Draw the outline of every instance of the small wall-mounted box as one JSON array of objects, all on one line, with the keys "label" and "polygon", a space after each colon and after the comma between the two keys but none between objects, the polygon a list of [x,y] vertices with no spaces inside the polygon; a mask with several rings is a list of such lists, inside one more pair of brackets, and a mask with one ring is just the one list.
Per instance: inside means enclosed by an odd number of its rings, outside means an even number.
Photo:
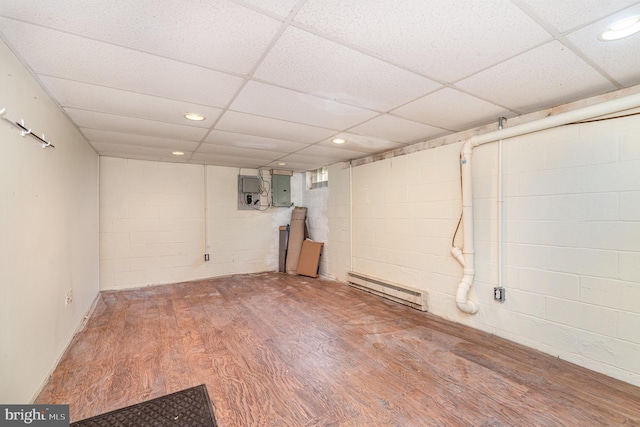
[{"label": "small wall-mounted box", "polygon": [[254,176],[238,175],[238,210],[249,210],[253,209],[256,210],[260,209],[260,201],[261,185],[259,177]]}]

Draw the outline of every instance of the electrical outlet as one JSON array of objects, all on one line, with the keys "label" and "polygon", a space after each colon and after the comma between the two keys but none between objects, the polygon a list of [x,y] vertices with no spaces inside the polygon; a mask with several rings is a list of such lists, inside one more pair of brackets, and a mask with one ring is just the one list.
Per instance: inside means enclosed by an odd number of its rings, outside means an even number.
[{"label": "electrical outlet", "polygon": [[65,305],[68,305],[72,303],[73,301],[73,292],[71,288],[67,293],[65,297]]},{"label": "electrical outlet", "polygon": [[209,255],[208,253],[204,255],[204,261],[210,261],[210,253]]},{"label": "electrical outlet", "polygon": [[494,300],[498,301],[503,302],[505,301],[505,297],[506,289],[502,287],[494,287]]}]

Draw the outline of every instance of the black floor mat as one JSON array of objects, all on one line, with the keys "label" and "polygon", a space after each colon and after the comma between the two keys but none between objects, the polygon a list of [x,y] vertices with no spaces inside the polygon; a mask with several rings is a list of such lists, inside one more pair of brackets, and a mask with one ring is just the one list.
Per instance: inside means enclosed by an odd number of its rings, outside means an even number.
[{"label": "black floor mat", "polygon": [[202,385],[180,391],[144,402],[72,423],[70,427],[195,427],[216,427],[214,412],[206,387],[203,383]]}]

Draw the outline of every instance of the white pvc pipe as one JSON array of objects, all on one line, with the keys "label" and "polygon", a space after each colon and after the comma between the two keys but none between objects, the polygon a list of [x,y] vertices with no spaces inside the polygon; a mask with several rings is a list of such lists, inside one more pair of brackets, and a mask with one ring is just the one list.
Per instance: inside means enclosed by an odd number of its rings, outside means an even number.
[{"label": "white pvc pipe", "polygon": [[[498,185],[497,208],[497,247],[498,255],[497,253],[498,263],[498,287],[503,288],[503,206],[504,199],[503,198],[503,139],[500,139],[498,143],[498,169],[497,173]],[[503,118],[499,118],[499,130],[503,129]]]},{"label": "white pvc pipe", "polygon": [[498,260],[498,287],[503,287],[503,146],[503,140],[499,139],[498,170],[498,185],[497,208],[497,240],[498,252],[497,256]]},{"label": "white pvc pipe", "polygon": [[572,111],[561,113],[538,120],[508,128],[472,137],[464,142],[461,153],[463,228],[463,247],[461,251],[462,255],[458,255],[459,248],[452,248],[452,254],[463,266],[463,276],[457,290],[456,297],[456,304],[461,311],[470,314],[475,314],[479,308],[478,304],[468,299],[468,294],[472,286],[475,275],[474,262],[474,249],[472,171],[472,149],[480,145],[519,136],[571,123],[590,119],[638,107],[640,106],[640,94],[634,94],[604,102]]},{"label": "white pvc pipe", "polygon": [[640,107],[640,93],[606,101],[599,104],[589,106],[579,109],[550,116],[534,121],[480,135],[471,137],[468,141],[475,147],[483,144],[497,141],[500,139],[505,139],[519,136],[571,123],[585,120],[634,108]]},{"label": "white pvc pipe", "polygon": [[471,169],[471,164],[473,145],[467,141],[463,145],[460,161],[461,161],[462,197],[462,215],[463,247],[461,251],[459,248],[453,248],[452,253],[463,267],[463,277],[458,287],[456,295],[456,303],[459,309],[464,312],[470,314],[475,314],[479,308],[477,304],[471,301],[467,297],[473,283],[475,274],[474,267],[474,252],[473,225],[473,193]]},{"label": "white pvc pipe", "polygon": [[207,165],[203,165],[204,171],[203,176],[204,174],[204,187],[203,191],[204,191],[203,197],[204,201],[204,241],[205,239],[204,246],[204,255],[209,254],[209,238],[208,215],[208,186],[207,179],[208,181],[207,169]]},{"label": "white pvc pipe", "polygon": [[461,265],[463,268],[465,265],[465,261],[464,257],[462,253],[462,249],[461,249],[457,247],[452,247],[451,249],[451,253]]},{"label": "white pvc pipe", "polygon": [[349,216],[350,238],[350,264],[349,271],[353,273],[353,234],[354,236],[353,229],[353,172],[352,163],[350,160],[349,165],[349,199],[350,197],[349,206]]}]

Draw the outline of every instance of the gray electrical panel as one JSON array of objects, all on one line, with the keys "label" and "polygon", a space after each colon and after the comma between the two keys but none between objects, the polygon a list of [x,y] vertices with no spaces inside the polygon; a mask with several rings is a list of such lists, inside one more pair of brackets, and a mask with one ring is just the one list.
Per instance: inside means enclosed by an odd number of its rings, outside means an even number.
[{"label": "gray electrical panel", "polygon": [[278,207],[287,207],[291,206],[291,187],[290,183],[291,175],[272,174],[272,194],[273,206]]},{"label": "gray electrical panel", "polygon": [[260,179],[255,176],[250,176],[238,175],[238,210],[260,210],[260,198],[261,188]]}]

